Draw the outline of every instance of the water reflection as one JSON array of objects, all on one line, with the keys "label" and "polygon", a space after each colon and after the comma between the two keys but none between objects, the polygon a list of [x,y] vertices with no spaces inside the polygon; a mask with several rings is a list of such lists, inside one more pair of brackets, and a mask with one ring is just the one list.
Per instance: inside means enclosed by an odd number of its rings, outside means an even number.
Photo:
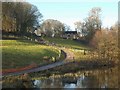
[{"label": "water reflection", "polygon": [[66,90],[68,88],[73,88],[75,89],[73,90],[77,90],[74,88],[114,88],[118,88],[118,69],[117,67],[115,68],[103,70],[98,70],[84,71],[80,71],[81,74],[77,76],[79,77],[68,77],[54,78],[50,78],[43,80],[35,80],[34,85],[35,83],[35,87],[40,88],[64,88],[64,90]]},{"label": "water reflection", "polygon": [[69,84],[66,83],[64,87],[65,88],[76,88],[76,84],[73,83]]}]

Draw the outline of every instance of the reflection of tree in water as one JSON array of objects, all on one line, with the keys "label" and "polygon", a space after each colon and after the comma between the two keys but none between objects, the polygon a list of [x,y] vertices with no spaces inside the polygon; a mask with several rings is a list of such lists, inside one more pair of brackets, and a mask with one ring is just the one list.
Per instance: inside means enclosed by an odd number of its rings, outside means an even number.
[{"label": "reflection of tree in water", "polygon": [[89,76],[82,77],[81,76],[78,80],[77,84],[78,88],[97,88],[99,84],[98,85],[98,81],[96,77],[92,75]]},{"label": "reflection of tree in water", "polygon": [[[69,90],[69,88],[72,88],[72,90],[76,90],[75,87],[76,89],[77,83],[77,78],[73,77],[63,77],[62,80],[62,85],[64,89],[65,90]],[[75,89],[73,89],[73,88],[74,88]]]},{"label": "reflection of tree in water", "polygon": [[41,83],[40,88],[58,88],[62,87],[62,83],[60,79],[56,78],[48,78],[50,79],[42,80],[41,79]]},{"label": "reflection of tree in water", "polygon": [[52,80],[50,79],[44,79],[46,80],[41,80],[42,84],[41,83],[41,88],[49,88],[51,86]]},{"label": "reflection of tree in water", "polygon": [[108,84],[109,88],[118,88],[119,87],[118,84],[118,79],[119,81],[118,76],[118,68],[116,67],[117,68],[109,69],[108,74]]},{"label": "reflection of tree in water", "polygon": [[78,88],[118,88],[118,69],[116,68],[111,68],[113,69],[102,70],[88,71],[88,74],[85,78],[85,75],[82,75],[78,80],[77,84]]},{"label": "reflection of tree in water", "polygon": [[77,78],[73,77],[63,77],[62,80],[62,85],[64,86],[70,84],[77,84]]},{"label": "reflection of tree in water", "polygon": [[55,79],[54,86],[55,84],[56,88],[58,88],[62,87],[62,84],[61,79]]},{"label": "reflection of tree in water", "polygon": [[15,76],[8,76],[3,78],[2,88],[33,88],[33,82],[32,84],[31,79],[28,74],[23,74],[25,75]]},{"label": "reflection of tree in water", "polygon": [[[58,78],[50,78],[45,80],[41,80],[41,82],[40,87],[43,88],[62,88],[66,86],[69,88],[74,84],[76,88],[116,88],[118,87],[118,68],[114,68],[110,69],[106,69],[98,70],[85,71],[81,71],[81,74],[79,75],[82,75],[76,78],[74,77],[66,77],[62,78],[64,77]],[[76,90],[78,89],[74,89]]]},{"label": "reflection of tree in water", "polygon": [[99,80],[98,79],[99,83],[99,87],[106,88],[114,88],[118,87],[118,71],[117,66],[116,68],[112,68],[105,70],[100,70],[96,72],[93,73]]},{"label": "reflection of tree in water", "polygon": [[51,83],[51,87],[54,88],[58,88],[62,87],[62,84],[61,79],[57,78],[51,78],[52,82]]}]

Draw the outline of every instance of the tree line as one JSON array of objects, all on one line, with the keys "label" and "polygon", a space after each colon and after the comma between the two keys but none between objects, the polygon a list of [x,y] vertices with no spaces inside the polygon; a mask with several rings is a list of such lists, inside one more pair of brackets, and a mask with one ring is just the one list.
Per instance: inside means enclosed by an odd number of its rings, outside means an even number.
[{"label": "tree line", "polygon": [[76,27],[75,29],[79,32],[79,36],[83,38],[83,40],[87,41],[88,43],[91,39],[92,41],[93,35],[94,37],[95,32],[101,30],[102,23],[101,18],[101,8],[97,7],[95,7],[91,9],[88,15],[89,16],[85,18],[83,22],[79,21],[78,21],[74,23]]},{"label": "tree line", "polygon": [[64,34],[65,28],[65,27],[64,23],[61,22],[57,20],[52,19],[48,19],[44,21],[38,28],[38,29],[40,32],[38,33],[42,33],[49,37],[59,37]]},{"label": "tree line", "polygon": [[[11,35],[28,36],[34,33],[35,27],[38,28],[39,28],[40,33],[44,33],[47,36],[55,37],[59,37],[64,34],[64,31],[69,31],[71,30],[69,26],[57,20],[51,19],[45,20],[40,26],[40,23],[42,20],[43,15],[40,13],[37,7],[27,2],[2,2],[2,31],[3,35]],[[77,30],[78,34],[79,34],[79,38],[83,38],[84,40],[88,42],[91,41],[96,31],[101,30],[101,20],[100,15],[101,9],[99,8],[92,8],[89,13],[88,17],[84,19],[84,22],[80,22],[80,21],[74,23],[76,27],[75,30]]]},{"label": "tree line", "polygon": [[38,11],[37,7],[27,2],[2,2],[2,31],[3,35],[10,35],[10,34],[14,35],[18,35],[23,36],[33,32],[33,28],[36,26],[38,26],[40,21],[42,18],[42,14]]}]

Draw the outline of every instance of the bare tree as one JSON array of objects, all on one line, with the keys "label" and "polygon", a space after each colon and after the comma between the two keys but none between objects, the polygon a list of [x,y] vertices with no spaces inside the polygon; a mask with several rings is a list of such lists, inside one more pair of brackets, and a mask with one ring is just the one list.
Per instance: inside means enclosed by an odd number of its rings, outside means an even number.
[{"label": "bare tree", "polygon": [[101,30],[101,24],[102,26],[101,21],[100,15],[101,9],[98,7],[94,7],[96,8],[92,8],[89,14],[89,15],[85,20],[85,26],[87,29],[88,33],[86,37],[86,38],[89,42],[93,37],[95,33],[97,30]]},{"label": "bare tree", "polygon": [[52,37],[50,36],[55,37],[60,37],[61,34],[62,36],[64,29],[64,24],[57,20],[49,19],[45,21],[44,21],[41,27],[43,28],[41,29],[45,29],[43,31],[47,34],[45,35]]},{"label": "bare tree", "polygon": [[100,58],[106,58],[107,61],[107,59],[110,60],[117,60],[118,50],[118,37],[117,33],[118,35],[118,30],[116,28],[116,27],[112,29],[107,30],[109,29],[102,29],[101,31],[97,31],[94,36],[91,42],[91,43],[96,49]]}]

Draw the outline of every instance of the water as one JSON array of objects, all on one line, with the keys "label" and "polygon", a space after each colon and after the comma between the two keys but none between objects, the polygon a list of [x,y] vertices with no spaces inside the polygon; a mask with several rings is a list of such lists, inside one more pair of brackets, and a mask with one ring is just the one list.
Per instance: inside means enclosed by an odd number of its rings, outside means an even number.
[{"label": "water", "polygon": [[[34,87],[41,88],[62,88],[66,90],[68,89],[66,88],[73,88],[75,89],[73,90],[78,90],[74,88],[117,88],[119,87],[118,84],[118,68],[116,67],[114,68],[105,69],[99,70],[94,70],[84,71],[80,71],[76,74],[73,74],[75,75],[71,77],[67,77],[63,76],[59,78],[55,78],[55,77],[42,80],[35,80],[34,85],[36,86]],[[77,75],[76,77],[74,76]]]}]

